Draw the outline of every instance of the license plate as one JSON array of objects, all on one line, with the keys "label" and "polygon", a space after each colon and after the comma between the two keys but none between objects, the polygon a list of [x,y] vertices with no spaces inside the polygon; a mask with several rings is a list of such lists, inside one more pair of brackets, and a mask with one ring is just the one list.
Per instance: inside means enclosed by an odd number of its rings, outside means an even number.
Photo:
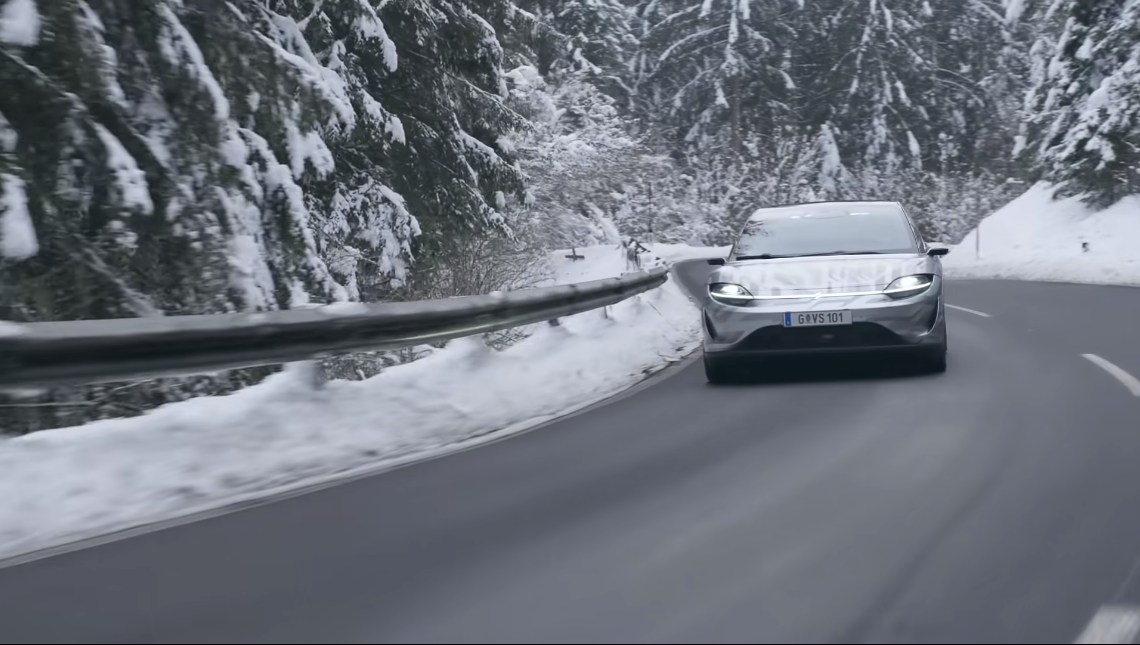
[{"label": "license plate", "polygon": [[852,325],[852,318],[851,311],[847,310],[845,311],[803,312],[795,313],[785,313],[784,324],[785,327],[810,327],[817,326]]}]

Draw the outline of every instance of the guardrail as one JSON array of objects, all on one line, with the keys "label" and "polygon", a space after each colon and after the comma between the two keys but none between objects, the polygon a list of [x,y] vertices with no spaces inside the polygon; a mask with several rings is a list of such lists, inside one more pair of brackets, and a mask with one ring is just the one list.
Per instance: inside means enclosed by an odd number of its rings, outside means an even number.
[{"label": "guardrail", "polygon": [[204,315],[20,324],[0,323],[0,386],[23,387],[93,383],[210,372],[238,368],[288,363],[359,351],[398,348],[451,339],[547,321],[611,305],[664,284],[668,280],[667,269],[659,268],[620,277],[576,284],[442,300],[376,304],[347,303],[313,308],[250,314]]}]

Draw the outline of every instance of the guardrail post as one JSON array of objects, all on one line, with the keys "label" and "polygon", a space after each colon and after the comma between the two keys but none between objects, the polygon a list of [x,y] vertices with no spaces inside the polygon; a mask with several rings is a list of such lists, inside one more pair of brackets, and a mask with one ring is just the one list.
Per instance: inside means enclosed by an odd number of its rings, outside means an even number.
[{"label": "guardrail post", "polygon": [[301,379],[309,383],[314,390],[322,390],[327,383],[321,362],[318,360],[310,360],[308,361],[301,361],[288,364],[288,369],[297,372]]},{"label": "guardrail post", "polygon": [[976,238],[975,251],[976,259],[981,259],[982,255],[981,246],[981,231],[982,223],[983,222],[979,221],[975,229]]}]

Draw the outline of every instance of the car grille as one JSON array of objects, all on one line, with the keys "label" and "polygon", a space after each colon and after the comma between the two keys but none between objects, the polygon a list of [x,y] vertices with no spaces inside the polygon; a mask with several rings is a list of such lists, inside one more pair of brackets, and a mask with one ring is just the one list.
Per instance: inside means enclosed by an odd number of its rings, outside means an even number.
[{"label": "car grille", "polygon": [[736,347],[741,350],[781,350],[870,347],[886,347],[906,345],[905,341],[887,328],[877,324],[864,322],[843,326],[812,327],[804,328],[765,327],[754,332]]}]

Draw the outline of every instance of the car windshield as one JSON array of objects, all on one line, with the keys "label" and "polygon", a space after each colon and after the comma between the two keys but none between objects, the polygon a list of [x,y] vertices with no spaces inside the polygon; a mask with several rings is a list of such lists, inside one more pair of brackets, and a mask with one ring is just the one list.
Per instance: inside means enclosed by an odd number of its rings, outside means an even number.
[{"label": "car windshield", "polygon": [[751,258],[758,259],[818,255],[911,253],[917,251],[917,244],[908,221],[899,207],[892,205],[840,204],[813,204],[760,210],[745,226],[733,249],[733,255],[739,259]]}]

